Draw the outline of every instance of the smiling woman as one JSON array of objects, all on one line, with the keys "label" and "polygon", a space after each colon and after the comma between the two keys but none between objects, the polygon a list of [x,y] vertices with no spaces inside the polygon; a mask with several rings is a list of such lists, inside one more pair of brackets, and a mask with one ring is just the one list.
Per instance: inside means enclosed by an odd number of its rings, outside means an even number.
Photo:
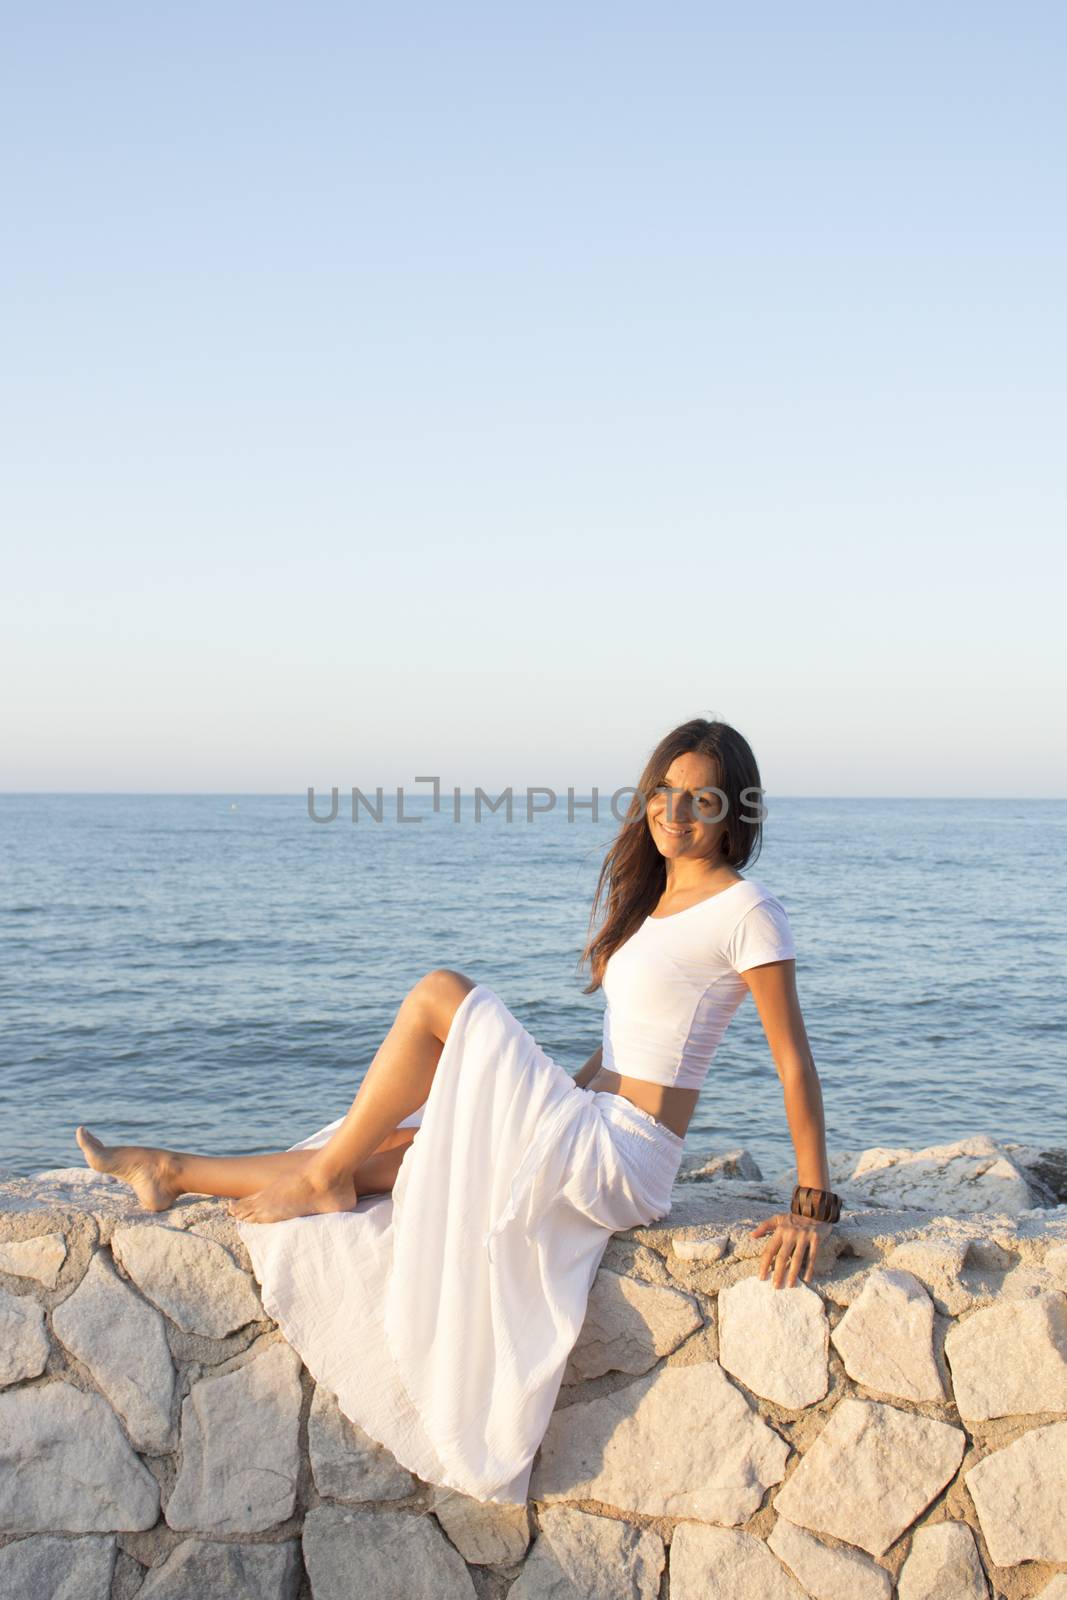
[{"label": "smiling woman", "polygon": [[764,814],[759,769],[747,740],[726,724],[696,719],[669,732],[648,759],[624,826],[603,863],[590,919],[606,894],[607,917],[585,948],[593,972],[586,993],[601,985],[607,1001],[602,1045],[579,1074],[578,1081],[625,1096],[684,1137],[713,1056],[734,1013],[751,991],[779,1074],[797,1159],[798,1185],[792,1212],[761,1223],[754,1236],[769,1234],[760,1276],[775,1268],[775,1284],[794,1283],[803,1266],[810,1281],[819,1243],[840,1210],[829,1184],[821,1090],[796,991],[795,946],[785,907],[764,884],[739,872],[760,852]]}]

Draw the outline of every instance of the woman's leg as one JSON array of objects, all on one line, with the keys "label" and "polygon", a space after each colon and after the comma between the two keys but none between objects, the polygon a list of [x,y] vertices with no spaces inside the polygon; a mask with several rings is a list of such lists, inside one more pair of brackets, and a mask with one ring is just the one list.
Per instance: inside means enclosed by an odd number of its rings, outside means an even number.
[{"label": "woman's leg", "polygon": [[152,1147],[104,1145],[82,1126],[75,1135],[89,1165],[129,1182],[146,1210],[166,1210],[182,1192],[210,1194],[238,1201],[228,1209],[243,1220],[266,1221],[327,1210],[352,1209],[360,1194],[390,1190],[403,1152],[417,1130],[397,1125],[425,1102],[454,1012],[474,984],[468,977],[448,969],[436,969],[422,977],[405,998],[342,1123],[325,1146],[312,1150],[280,1152],[263,1156],[213,1157]]},{"label": "woman's leg", "polygon": [[[154,1147],[126,1146],[107,1147],[82,1125],[76,1131],[76,1139],[90,1167],[119,1177],[134,1189],[143,1207],[154,1212],[169,1208],[180,1195],[188,1193],[239,1199],[254,1194],[281,1176],[301,1172],[314,1152],[305,1150],[235,1157],[215,1157]],[[386,1138],[357,1170],[355,1176],[358,1193],[388,1192],[392,1186],[401,1158],[418,1128],[398,1128]]]},{"label": "woman's leg", "polygon": [[451,969],[434,969],[417,982],[402,1002],[394,1022],[374,1058],[344,1119],[325,1146],[309,1153],[311,1158],[300,1171],[282,1174],[252,1196],[231,1203],[229,1210],[242,1220],[264,1222],[327,1211],[353,1209],[359,1194],[353,1175],[404,1118],[425,1103],[456,1010],[474,986],[474,981]]}]

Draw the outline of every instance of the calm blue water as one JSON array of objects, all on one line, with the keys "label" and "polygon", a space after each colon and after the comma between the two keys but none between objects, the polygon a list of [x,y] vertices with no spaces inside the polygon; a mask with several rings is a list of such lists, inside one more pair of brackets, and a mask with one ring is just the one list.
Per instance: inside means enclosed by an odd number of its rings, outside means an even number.
[{"label": "calm blue water", "polygon": [[[407,810],[428,813],[422,823],[311,823],[304,796],[5,796],[0,804],[0,1166],[18,1174],[82,1162],[72,1131],[83,1120],[105,1139],[239,1154],[291,1145],[346,1109],[406,990],[431,966],[454,966],[494,988],[550,1055],[573,1072],[599,1044],[602,997],[581,995],[576,966],[600,858],[617,824],[557,814],[507,823],[503,815],[455,821],[408,797]],[[788,907],[798,945],[798,989],[824,1092],[830,1149],[947,1141],[971,1133],[1066,1145],[1067,801],[776,800],[769,795],[764,853],[746,872],[766,882]],[[687,1147],[747,1145],[770,1174],[793,1161],[776,1072],[750,998],[734,1019],[706,1082]]]}]

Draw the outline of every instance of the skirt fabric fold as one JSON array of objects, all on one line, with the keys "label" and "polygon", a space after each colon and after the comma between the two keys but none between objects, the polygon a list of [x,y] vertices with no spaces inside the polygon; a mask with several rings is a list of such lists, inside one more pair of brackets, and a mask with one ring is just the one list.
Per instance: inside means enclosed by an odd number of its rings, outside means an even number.
[{"label": "skirt fabric fold", "polygon": [[[368,1195],[351,1211],[271,1223],[238,1223],[268,1312],[314,1377],[336,1395],[341,1412],[425,1482],[498,1503],[525,1503],[533,1461],[555,1404],[566,1363],[584,1321],[590,1289],[611,1234],[666,1216],[685,1141],[622,1096],[586,1090],[546,1054],[493,990],[481,983],[469,991],[455,1013],[426,1102],[399,1125],[419,1128],[403,1157],[391,1194]],[[342,1117],[290,1148],[311,1149],[326,1143]]]}]

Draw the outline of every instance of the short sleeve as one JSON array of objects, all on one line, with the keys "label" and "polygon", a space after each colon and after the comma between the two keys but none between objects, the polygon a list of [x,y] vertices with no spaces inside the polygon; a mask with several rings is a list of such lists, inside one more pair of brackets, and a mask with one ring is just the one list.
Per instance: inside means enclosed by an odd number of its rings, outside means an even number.
[{"label": "short sleeve", "polygon": [[796,949],[788,916],[783,905],[774,896],[759,901],[746,912],[735,926],[727,942],[726,953],[731,967],[739,973],[759,965],[780,960],[796,958]]}]

